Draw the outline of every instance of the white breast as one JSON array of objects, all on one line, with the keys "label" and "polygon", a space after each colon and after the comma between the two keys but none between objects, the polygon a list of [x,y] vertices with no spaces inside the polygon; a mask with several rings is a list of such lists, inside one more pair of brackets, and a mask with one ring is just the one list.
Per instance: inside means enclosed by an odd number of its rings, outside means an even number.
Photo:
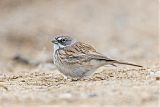
[{"label": "white breast", "polygon": [[53,57],[53,61],[55,65],[55,54],[57,49],[59,49],[59,46],[56,44],[54,44]]}]

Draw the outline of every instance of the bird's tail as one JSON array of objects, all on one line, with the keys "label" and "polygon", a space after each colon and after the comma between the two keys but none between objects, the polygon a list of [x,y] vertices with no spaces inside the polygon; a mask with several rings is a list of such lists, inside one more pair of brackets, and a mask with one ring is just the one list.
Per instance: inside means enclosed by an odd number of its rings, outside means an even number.
[{"label": "bird's tail", "polygon": [[[99,60],[105,60],[107,64],[112,64],[110,65],[117,66],[113,64],[120,64],[133,66],[140,67],[144,67],[140,65],[139,65],[126,62],[123,62],[112,59],[102,56],[98,56],[97,54],[96,58]],[[95,59],[95,56],[94,57]]]},{"label": "bird's tail", "polygon": [[144,67],[140,65],[139,65],[126,62],[121,62],[116,60],[112,60],[113,62],[114,63],[127,65],[139,67]]}]

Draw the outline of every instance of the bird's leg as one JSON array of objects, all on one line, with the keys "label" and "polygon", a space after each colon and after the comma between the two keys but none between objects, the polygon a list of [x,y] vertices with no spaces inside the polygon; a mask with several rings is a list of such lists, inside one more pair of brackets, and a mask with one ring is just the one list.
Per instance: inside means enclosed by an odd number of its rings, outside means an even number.
[{"label": "bird's leg", "polygon": [[72,81],[72,78],[68,76],[63,75],[64,80],[65,82],[68,81]]},{"label": "bird's leg", "polygon": [[71,81],[76,81],[80,80],[80,78],[72,78]]}]

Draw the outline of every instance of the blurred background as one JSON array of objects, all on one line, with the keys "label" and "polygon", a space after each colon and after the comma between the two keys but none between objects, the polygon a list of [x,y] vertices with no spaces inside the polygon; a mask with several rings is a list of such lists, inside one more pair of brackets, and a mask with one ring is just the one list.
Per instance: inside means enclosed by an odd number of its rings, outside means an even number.
[{"label": "blurred background", "polygon": [[1,61],[7,61],[14,58],[18,56],[24,57],[29,60],[42,62],[44,61],[51,60],[52,56],[52,45],[51,41],[54,36],[58,34],[66,34],[76,38],[81,41],[88,43],[92,45],[100,52],[110,57],[115,58],[120,60],[137,61],[141,61],[152,60],[157,59],[158,55],[158,0],[0,0],[0,57]]},{"label": "blurred background", "polygon": [[[158,102],[160,94],[159,89],[160,66],[158,52],[159,47],[158,40],[158,0],[0,0],[0,107],[8,107],[12,105],[12,107],[25,107],[28,105],[31,107],[37,107],[45,105],[50,105],[44,107],[50,107],[54,105],[58,105],[56,107],[71,105],[75,107],[106,107],[106,105],[115,105],[115,107],[127,107],[131,106],[144,107],[158,107]],[[97,51],[113,59],[139,64],[144,66],[144,68],[135,68],[128,66],[108,67],[103,67],[97,70],[95,74],[86,80],[71,82],[67,82],[52,63],[52,57],[53,47],[51,41],[56,34],[69,35],[83,42],[90,44],[97,49]]]}]

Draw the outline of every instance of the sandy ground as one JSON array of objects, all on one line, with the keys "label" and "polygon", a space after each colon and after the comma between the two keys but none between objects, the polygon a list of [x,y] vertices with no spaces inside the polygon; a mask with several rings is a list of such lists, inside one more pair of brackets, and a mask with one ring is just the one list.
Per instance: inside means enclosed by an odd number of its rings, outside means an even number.
[{"label": "sandy ground", "polygon": [[43,64],[36,68],[28,68],[27,66],[25,70],[23,65],[18,65],[15,67],[15,71],[10,72],[1,74],[0,79],[0,88],[1,92],[0,95],[1,107],[16,106],[20,107],[21,106],[39,107],[40,106],[48,107],[52,106],[59,107],[64,106],[68,106],[75,107],[73,106],[84,107],[100,107],[106,106],[111,107],[115,106],[122,107],[122,106],[127,107],[129,106],[134,107],[158,107],[159,103],[159,84],[160,66],[158,62],[156,64],[155,61],[151,68],[147,66],[143,68],[127,67],[121,66],[117,68],[111,67],[103,67],[99,69],[97,73],[96,73],[91,77],[87,79],[79,81],[66,81],[60,73],[56,70],[54,70],[54,66],[50,64]]},{"label": "sandy ground", "polygon": [[[160,107],[160,59],[158,51],[159,51],[158,36],[158,0],[36,0],[0,0],[0,107],[41,107],[39,106],[48,107],[98,107]],[[77,81],[66,81],[53,64],[52,61],[52,48],[51,39],[57,34],[67,34],[79,40],[92,45],[101,53],[111,58],[132,63],[143,65],[143,68],[139,68],[127,66],[109,67],[100,67],[95,74],[88,79]]]}]

